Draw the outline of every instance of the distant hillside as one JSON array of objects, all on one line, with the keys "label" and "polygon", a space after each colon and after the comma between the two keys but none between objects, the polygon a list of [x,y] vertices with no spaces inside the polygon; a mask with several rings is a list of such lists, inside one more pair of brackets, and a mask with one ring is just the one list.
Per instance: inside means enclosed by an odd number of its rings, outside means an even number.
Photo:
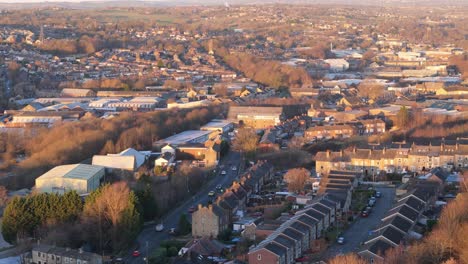
[{"label": "distant hillside", "polygon": [[[41,8],[55,6],[55,7],[79,9],[99,8],[112,7],[160,7],[164,6],[217,5],[225,5],[225,3],[232,5],[273,4],[328,4],[351,5],[386,6],[419,6],[423,5],[428,6],[468,6],[468,0],[225,0],[162,0],[157,0],[153,1],[149,0],[142,1],[122,0],[104,0],[100,1],[90,0],[69,0],[62,2],[59,0],[52,1],[32,0],[0,0],[0,5],[0,9],[12,9],[35,8]],[[1,1],[9,1],[9,3],[2,3]]]}]

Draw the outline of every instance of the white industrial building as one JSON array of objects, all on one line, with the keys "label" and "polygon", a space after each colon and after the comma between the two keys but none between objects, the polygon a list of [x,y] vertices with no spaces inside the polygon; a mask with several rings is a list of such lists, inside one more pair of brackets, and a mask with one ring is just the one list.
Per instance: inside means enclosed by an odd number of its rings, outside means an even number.
[{"label": "white industrial building", "polygon": [[58,166],[50,170],[36,179],[36,188],[39,192],[46,193],[58,193],[62,194],[68,191],[74,190],[79,194],[87,194],[99,188],[101,181],[105,174],[105,170],[103,166],[99,166],[84,164],[72,164],[70,165],[66,165]]}]

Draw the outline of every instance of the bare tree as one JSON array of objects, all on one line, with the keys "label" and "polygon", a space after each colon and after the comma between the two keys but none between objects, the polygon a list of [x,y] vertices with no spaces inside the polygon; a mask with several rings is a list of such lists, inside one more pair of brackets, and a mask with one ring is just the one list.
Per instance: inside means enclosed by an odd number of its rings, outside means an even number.
[{"label": "bare tree", "polygon": [[344,264],[342,263],[351,264],[367,264],[367,262],[366,261],[355,254],[346,254],[348,255],[337,256],[332,259],[327,263],[330,264]]},{"label": "bare tree", "polygon": [[306,182],[310,177],[310,173],[307,169],[303,168],[294,168],[296,169],[291,169],[285,174],[284,179],[288,184],[288,190],[292,192],[298,192],[303,190]]},{"label": "bare tree", "polygon": [[233,148],[238,151],[240,151],[244,153],[249,157],[254,157],[257,149],[258,137],[254,129],[248,128],[241,128],[243,129],[239,129],[237,134],[233,143]]}]

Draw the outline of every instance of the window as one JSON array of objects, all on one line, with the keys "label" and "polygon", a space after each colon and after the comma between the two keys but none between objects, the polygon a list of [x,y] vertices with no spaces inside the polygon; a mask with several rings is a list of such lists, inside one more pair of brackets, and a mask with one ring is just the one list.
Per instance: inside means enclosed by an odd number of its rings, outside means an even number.
[{"label": "window", "polygon": [[262,258],[261,254],[258,254],[257,256],[257,260],[262,260]]}]

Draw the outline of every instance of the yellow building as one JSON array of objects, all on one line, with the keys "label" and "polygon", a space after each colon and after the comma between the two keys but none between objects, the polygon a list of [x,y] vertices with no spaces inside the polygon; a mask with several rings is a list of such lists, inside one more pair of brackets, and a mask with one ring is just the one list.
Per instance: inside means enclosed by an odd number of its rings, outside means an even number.
[{"label": "yellow building", "polygon": [[413,143],[410,147],[404,148],[386,148],[378,150],[366,149],[355,149],[336,152],[327,151],[325,152],[318,152],[316,156],[316,169],[318,173],[327,173],[333,170],[339,170],[346,169],[371,173],[382,171],[390,172],[407,171],[417,171],[428,170],[436,167],[453,168],[468,168],[468,144],[461,144],[457,142],[456,144],[447,144],[443,143],[437,146],[429,145],[417,145]]}]

